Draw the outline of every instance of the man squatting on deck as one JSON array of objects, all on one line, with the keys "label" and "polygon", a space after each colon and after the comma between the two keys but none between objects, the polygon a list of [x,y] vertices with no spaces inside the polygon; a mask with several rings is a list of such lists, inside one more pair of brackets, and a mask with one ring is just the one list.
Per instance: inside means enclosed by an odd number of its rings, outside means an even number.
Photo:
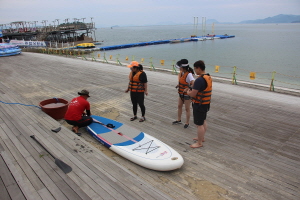
[{"label": "man squatting on deck", "polygon": [[192,90],[190,88],[186,88],[185,91],[188,95],[192,97],[193,104],[193,108],[194,122],[197,126],[197,138],[193,139],[198,141],[197,142],[189,146],[192,148],[196,148],[201,147],[203,146],[202,142],[205,142],[204,137],[207,129],[207,125],[206,120],[208,110],[209,111],[211,99],[212,89],[212,79],[210,75],[205,73],[205,65],[203,61],[199,60],[194,63],[194,69],[195,73],[199,76],[195,81]]},{"label": "man squatting on deck", "polygon": [[89,95],[89,91],[85,90],[80,91],[82,92],[78,92],[78,97],[72,99],[70,103],[67,111],[64,118],[68,124],[73,125],[72,130],[74,132],[78,135],[79,135],[80,137],[81,133],[78,133],[78,129],[89,125],[93,122],[93,120],[91,116],[90,107],[90,103],[86,100],[90,97]]}]

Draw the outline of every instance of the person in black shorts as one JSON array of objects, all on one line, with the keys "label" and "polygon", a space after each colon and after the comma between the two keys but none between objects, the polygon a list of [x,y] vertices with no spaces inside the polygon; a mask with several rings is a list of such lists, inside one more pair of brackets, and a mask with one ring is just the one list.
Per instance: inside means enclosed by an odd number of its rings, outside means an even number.
[{"label": "person in black shorts", "polygon": [[133,108],[133,112],[134,116],[129,121],[133,121],[137,119],[137,114],[138,104],[141,110],[142,116],[139,121],[139,122],[143,122],[146,120],[145,115],[146,107],[145,109],[144,100],[144,96],[149,94],[148,93],[148,87],[147,82],[148,82],[146,73],[143,70],[143,66],[136,61],[132,61],[127,67],[131,69],[131,71],[129,75],[129,82],[127,90],[125,90],[126,94],[129,90],[130,91],[131,103],[132,101]]},{"label": "person in black shorts", "polygon": [[78,135],[79,135],[80,137],[81,133],[78,133],[78,129],[89,125],[93,122],[93,120],[91,116],[90,107],[90,103],[86,100],[90,97],[89,95],[89,91],[85,90],[81,90],[83,91],[77,93],[81,96],[79,96],[75,98],[73,98],[69,104],[68,109],[65,115],[65,119],[68,124],[73,125],[72,130],[74,132]]},{"label": "person in black shorts", "polygon": [[198,141],[197,142],[189,146],[192,148],[196,148],[201,147],[203,146],[202,142],[204,142],[204,137],[207,129],[207,125],[206,120],[208,110],[209,112],[211,99],[212,89],[212,80],[211,76],[207,73],[205,73],[205,65],[203,61],[199,60],[194,63],[194,69],[195,73],[200,76],[195,80],[192,90],[188,88],[186,90],[187,94],[192,97],[193,104],[193,108],[194,122],[197,126],[197,138],[193,139]]},{"label": "person in black shorts", "polygon": [[192,86],[194,81],[195,80],[193,76],[194,72],[192,68],[189,66],[188,61],[187,59],[182,59],[176,63],[175,67],[180,69],[180,71],[178,75],[178,85],[175,87],[179,89],[178,90],[179,97],[178,98],[178,104],[177,109],[178,107],[177,116],[177,120],[172,122],[173,126],[175,124],[181,124],[181,120],[183,109],[183,105],[185,106],[186,118],[186,123],[184,124],[184,128],[188,128],[190,119],[191,112],[190,111],[191,97],[184,93],[184,89]]}]

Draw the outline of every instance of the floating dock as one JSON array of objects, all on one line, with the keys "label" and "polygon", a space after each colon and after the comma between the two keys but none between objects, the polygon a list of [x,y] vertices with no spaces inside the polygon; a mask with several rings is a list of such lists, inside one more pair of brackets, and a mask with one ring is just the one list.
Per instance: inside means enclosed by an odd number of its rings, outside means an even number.
[{"label": "floating dock", "polygon": [[127,44],[115,45],[109,46],[99,47],[102,51],[119,49],[126,48],[136,47],[141,46],[153,45],[171,43],[176,43],[192,41],[202,41],[208,39],[223,39],[236,37],[233,35],[212,35],[214,36],[209,35],[209,36],[185,38],[176,39],[162,40],[153,41],[147,42],[133,43]]}]

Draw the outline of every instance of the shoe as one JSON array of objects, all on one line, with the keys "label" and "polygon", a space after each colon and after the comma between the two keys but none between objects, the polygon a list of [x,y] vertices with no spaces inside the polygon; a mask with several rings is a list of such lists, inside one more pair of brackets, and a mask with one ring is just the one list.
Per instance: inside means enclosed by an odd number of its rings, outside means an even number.
[{"label": "shoe", "polygon": [[188,128],[189,124],[185,124],[184,127],[184,128]]},{"label": "shoe", "polygon": [[140,117],[142,118],[138,121],[141,122],[142,122],[146,121],[145,117]]},{"label": "shoe", "polygon": [[81,133],[76,133],[76,135],[81,136]]},{"label": "shoe", "polygon": [[137,119],[137,116],[133,116],[135,117],[130,118],[130,121],[133,121]]},{"label": "shoe", "polygon": [[181,120],[177,121],[177,120],[171,123],[174,125],[177,124],[181,124]]}]

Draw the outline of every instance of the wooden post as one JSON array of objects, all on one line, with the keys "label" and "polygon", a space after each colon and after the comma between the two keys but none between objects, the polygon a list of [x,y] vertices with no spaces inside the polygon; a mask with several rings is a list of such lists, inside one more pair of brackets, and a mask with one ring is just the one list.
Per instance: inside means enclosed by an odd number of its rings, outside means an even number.
[{"label": "wooden post", "polygon": [[234,66],[234,68],[232,80],[232,84],[233,84],[237,85],[236,76],[236,66]]},{"label": "wooden post", "polygon": [[154,70],[155,71],[156,70],[153,64],[153,58],[151,56],[150,61],[150,70]]},{"label": "wooden post", "polygon": [[122,65],[120,61],[119,60],[120,53],[119,55],[118,53],[116,59],[118,64],[121,65]]},{"label": "wooden post", "polygon": [[270,91],[274,91],[274,80],[276,72],[277,71],[273,71],[272,73],[272,77],[270,87]]},{"label": "wooden post", "polygon": [[104,59],[107,64],[108,62],[106,58],[106,53],[104,51]]},{"label": "wooden post", "polygon": [[172,63],[172,74],[176,74],[177,76],[178,73],[175,66],[175,60],[173,60]]}]

